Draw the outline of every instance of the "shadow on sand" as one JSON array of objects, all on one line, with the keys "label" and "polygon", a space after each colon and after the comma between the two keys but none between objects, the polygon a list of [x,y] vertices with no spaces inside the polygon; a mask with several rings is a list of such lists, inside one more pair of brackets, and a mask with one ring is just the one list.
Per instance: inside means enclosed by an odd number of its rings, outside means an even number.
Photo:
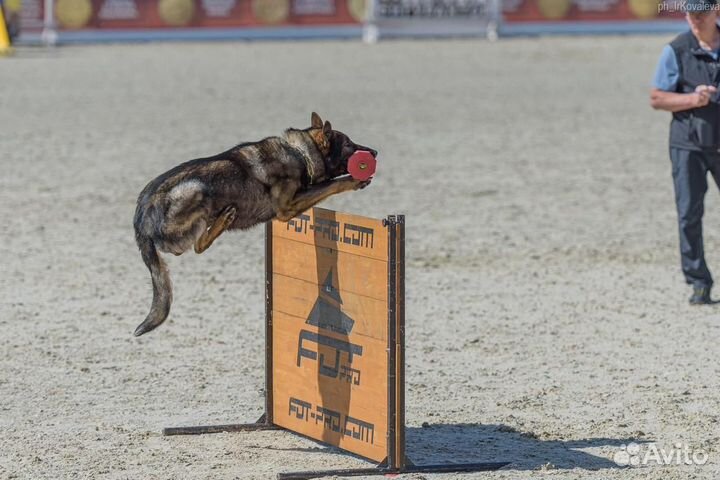
[{"label": "shadow on sand", "polygon": [[[504,470],[575,469],[595,470],[625,468],[616,464],[610,457],[623,446],[632,442],[640,444],[648,442],[648,439],[626,438],[622,439],[604,438],[595,438],[576,440],[546,440],[538,439],[532,434],[521,432],[507,425],[459,424],[431,424],[424,427],[407,427],[406,432],[406,453],[408,458],[417,465],[498,462],[509,462]],[[347,455],[360,459],[361,457],[332,446],[321,444],[315,447],[283,448],[262,447],[285,451]],[[595,455],[582,450],[603,447],[612,449],[606,457]]]},{"label": "shadow on sand", "polygon": [[505,469],[514,470],[535,470],[551,464],[550,468],[563,469],[579,468],[589,470],[620,468],[612,459],[591,454],[581,449],[609,447],[616,451],[620,451],[621,446],[631,442],[642,443],[648,441],[631,438],[622,439],[602,438],[594,438],[578,440],[544,440],[536,438],[533,434],[523,433],[507,425],[459,424],[430,424],[421,428],[409,427],[406,431],[406,454],[415,464],[495,462],[511,462]]}]

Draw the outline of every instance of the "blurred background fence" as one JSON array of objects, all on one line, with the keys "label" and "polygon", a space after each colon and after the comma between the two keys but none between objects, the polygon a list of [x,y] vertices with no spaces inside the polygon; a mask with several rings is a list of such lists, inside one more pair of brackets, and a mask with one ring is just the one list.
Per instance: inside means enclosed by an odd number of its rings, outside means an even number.
[{"label": "blurred background fence", "polygon": [[363,38],[369,42],[380,38],[410,36],[473,36],[524,35],[562,33],[622,33],[671,32],[683,29],[682,14],[663,0],[4,0],[7,15],[20,30],[18,43],[57,43],[120,41],[327,38]]}]

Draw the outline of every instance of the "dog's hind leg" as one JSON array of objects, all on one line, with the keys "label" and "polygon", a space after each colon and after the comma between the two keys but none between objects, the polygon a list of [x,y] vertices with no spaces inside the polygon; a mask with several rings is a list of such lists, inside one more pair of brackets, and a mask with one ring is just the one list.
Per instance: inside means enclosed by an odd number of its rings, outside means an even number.
[{"label": "dog's hind leg", "polygon": [[168,192],[166,199],[168,207],[163,220],[160,234],[155,240],[158,247],[163,251],[179,255],[191,248],[195,242],[207,229],[209,210],[204,194],[205,186],[198,180],[187,180],[179,183]]},{"label": "dog's hind leg", "polygon": [[220,214],[213,223],[195,242],[194,249],[197,254],[201,254],[211,246],[215,239],[232,224],[235,219],[237,211],[234,206],[229,206],[224,208]]}]

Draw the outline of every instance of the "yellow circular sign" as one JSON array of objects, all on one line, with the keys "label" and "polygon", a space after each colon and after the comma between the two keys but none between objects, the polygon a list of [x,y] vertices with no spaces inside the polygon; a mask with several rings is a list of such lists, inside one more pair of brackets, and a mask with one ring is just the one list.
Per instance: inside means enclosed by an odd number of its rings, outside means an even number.
[{"label": "yellow circular sign", "polygon": [[184,26],[192,21],[195,11],[194,0],[160,0],[158,7],[158,12],[162,20],[169,25],[176,26]]},{"label": "yellow circular sign", "polygon": [[253,0],[252,5],[253,15],[262,22],[268,24],[274,24],[283,22],[288,18],[290,11],[290,4],[289,0]]},{"label": "yellow circular sign", "polygon": [[658,6],[661,0],[629,0],[629,6],[631,11],[635,16],[639,18],[646,19],[655,17],[659,13]]},{"label": "yellow circular sign", "polygon": [[368,12],[367,13],[368,5],[367,0],[347,0],[347,5],[349,12],[354,19],[359,22],[366,21]]},{"label": "yellow circular sign", "polygon": [[559,19],[565,17],[570,9],[571,5],[571,0],[537,0],[539,10],[544,17],[550,19]]},{"label": "yellow circular sign", "polygon": [[90,20],[92,16],[93,10],[90,0],[58,0],[56,4],[55,11],[56,17],[60,25],[65,28],[74,29],[78,29],[84,27]]},{"label": "yellow circular sign", "polygon": [[20,12],[22,8],[22,0],[5,0],[4,4],[6,9],[11,12]]}]

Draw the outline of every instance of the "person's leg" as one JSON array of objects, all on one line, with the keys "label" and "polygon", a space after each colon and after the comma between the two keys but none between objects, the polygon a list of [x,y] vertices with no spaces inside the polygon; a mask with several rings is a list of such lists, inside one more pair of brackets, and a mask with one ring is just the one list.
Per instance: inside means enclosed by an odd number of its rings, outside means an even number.
[{"label": "person's leg", "polygon": [[705,155],[705,157],[707,162],[707,166],[711,173],[715,183],[720,190],[720,153],[710,153]]},{"label": "person's leg", "polygon": [[687,283],[692,285],[696,289],[707,289],[709,294],[709,290],[713,283],[712,276],[705,262],[702,232],[702,218],[704,211],[704,196],[707,189],[707,176],[708,166],[702,153],[675,148],[671,148],[670,153],[672,164],[672,170],[678,219],[681,260],[682,269]]}]

